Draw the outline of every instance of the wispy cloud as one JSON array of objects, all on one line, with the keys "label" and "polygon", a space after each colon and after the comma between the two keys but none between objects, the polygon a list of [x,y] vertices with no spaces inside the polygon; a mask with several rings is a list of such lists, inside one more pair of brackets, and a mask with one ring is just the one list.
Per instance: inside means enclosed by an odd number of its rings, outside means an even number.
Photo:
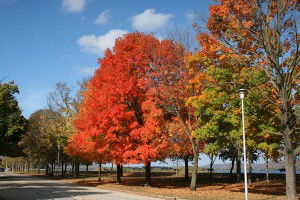
[{"label": "wispy cloud", "polygon": [[155,9],[146,9],[144,12],[134,16],[129,19],[132,21],[132,27],[137,30],[140,31],[149,32],[157,30],[167,25],[169,21],[173,16],[174,15],[170,14],[156,13]]},{"label": "wispy cloud", "polygon": [[83,67],[85,68],[80,68],[79,70],[79,74],[86,76],[92,76],[97,68],[98,67]]},{"label": "wispy cloud", "polygon": [[19,103],[25,117],[29,117],[30,115],[31,114],[39,109],[42,109],[47,107],[47,99],[49,92],[49,90],[47,89],[31,89],[31,90],[24,92],[24,91],[20,93],[19,102],[21,103]]},{"label": "wispy cloud", "polygon": [[87,2],[87,0],[62,0],[62,7],[65,12],[70,13],[77,13],[83,11],[86,6]]},{"label": "wispy cloud", "polygon": [[193,22],[197,19],[197,15],[196,15],[195,11],[187,11],[185,14],[185,16],[188,20]]},{"label": "wispy cloud", "polygon": [[109,10],[104,10],[106,11],[101,12],[97,18],[94,23],[99,25],[103,25],[108,23],[110,21],[111,17],[110,13],[109,15]]},{"label": "wispy cloud", "polygon": [[127,30],[113,29],[103,35],[97,36],[93,34],[89,35],[85,35],[79,38],[77,42],[81,48],[81,50],[87,53],[100,54],[102,54],[107,48],[111,48],[114,46],[115,42],[115,40],[128,32]]}]

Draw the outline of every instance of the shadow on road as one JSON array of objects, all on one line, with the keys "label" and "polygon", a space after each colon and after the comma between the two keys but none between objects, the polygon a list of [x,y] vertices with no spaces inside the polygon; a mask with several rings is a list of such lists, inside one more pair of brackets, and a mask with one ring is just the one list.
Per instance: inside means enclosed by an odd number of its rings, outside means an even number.
[{"label": "shadow on road", "polygon": [[35,177],[18,175],[9,175],[5,176],[0,176],[0,200],[9,200],[20,199],[25,200],[55,199],[72,199],[75,197],[79,196],[102,195],[110,193],[108,192],[99,192],[83,186],[67,183],[63,183],[58,181],[52,180],[48,180]]}]

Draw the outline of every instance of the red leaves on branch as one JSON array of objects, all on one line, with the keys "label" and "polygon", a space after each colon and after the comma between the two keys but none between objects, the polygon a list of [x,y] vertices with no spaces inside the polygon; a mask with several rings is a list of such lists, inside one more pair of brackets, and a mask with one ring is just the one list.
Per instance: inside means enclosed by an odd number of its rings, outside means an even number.
[{"label": "red leaves on branch", "polygon": [[162,160],[169,156],[169,135],[165,130],[166,113],[162,104],[164,103],[159,95],[159,80],[158,71],[153,68],[158,66],[167,70],[173,66],[179,59],[176,51],[178,47],[170,41],[160,41],[151,35],[147,35],[140,33],[130,33],[121,38],[117,39],[113,50],[106,50],[104,58],[99,59],[100,66],[90,81],[78,114],[74,123],[78,131],[69,141],[68,150],[70,154],[87,157],[96,160],[100,158],[106,161],[110,160],[117,164],[136,163],[140,163],[147,164],[152,161]]}]

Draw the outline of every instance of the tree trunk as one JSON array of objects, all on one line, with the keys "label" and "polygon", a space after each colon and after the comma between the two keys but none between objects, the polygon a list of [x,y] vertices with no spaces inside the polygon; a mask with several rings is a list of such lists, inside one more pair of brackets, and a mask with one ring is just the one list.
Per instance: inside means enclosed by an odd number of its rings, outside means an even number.
[{"label": "tree trunk", "polygon": [[53,172],[53,176],[54,174],[56,170],[55,166],[56,168],[55,163],[52,163],[53,168],[52,166]]},{"label": "tree trunk", "polygon": [[238,146],[237,151],[236,166],[236,178],[237,182],[241,182],[241,150]]},{"label": "tree trunk", "polygon": [[66,174],[67,170],[68,163],[66,161],[64,171],[64,176]]},{"label": "tree trunk", "polygon": [[120,170],[120,175],[122,178],[124,174],[123,165],[121,165]]},{"label": "tree trunk", "polygon": [[89,169],[88,168],[89,166],[90,165],[86,164],[86,171],[87,173]]},{"label": "tree trunk", "polygon": [[121,182],[121,165],[117,164],[117,184],[120,184]]},{"label": "tree trunk", "polygon": [[209,180],[212,180],[213,168],[213,156],[210,156],[210,167],[209,171],[210,169],[209,176]]},{"label": "tree trunk", "polygon": [[190,190],[192,191],[196,191],[197,174],[198,172],[198,152],[196,152],[195,154],[194,152],[193,165],[193,169],[191,182],[190,186]]},{"label": "tree trunk", "polygon": [[146,182],[145,186],[150,186],[151,184],[151,162],[149,162],[145,167],[145,172]]},{"label": "tree trunk", "polygon": [[30,171],[30,160],[28,160],[27,165],[27,173],[31,172]]},{"label": "tree trunk", "polygon": [[80,165],[79,161],[75,161],[74,172],[75,170],[74,176],[75,178],[79,178],[80,172],[80,168],[79,170],[80,166]]},{"label": "tree trunk", "polygon": [[178,158],[176,158],[176,173],[177,177],[179,173],[179,167]]},{"label": "tree trunk", "polygon": [[230,176],[232,176],[232,173],[233,171],[236,158],[234,156],[232,159],[230,171]]},{"label": "tree trunk", "polygon": [[49,165],[50,164],[46,163],[46,167],[45,174],[48,175],[49,175]]},{"label": "tree trunk", "polygon": [[39,158],[38,163],[38,174],[40,174],[41,165],[40,160]]},{"label": "tree trunk", "polygon": [[71,173],[74,174],[74,164],[72,164],[72,166]]},{"label": "tree trunk", "polygon": [[269,176],[269,159],[267,156],[265,159],[265,164],[266,178],[267,182],[269,182],[270,181]]},{"label": "tree trunk", "polygon": [[189,165],[188,167],[189,157],[187,156],[184,157],[185,167],[185,180],[188,181],[189,181]]},{"label": "tree trunk", "polygon": [[52,161],[51,166],[51,171],[50,176],[52,177],[54,174],[53,175],[54,171],[54,165]]},{"label": "tree trunk", "polygon": [[248,175],[247,178],[248,176],[248,182],[250,186],[252,183],[252,162],[250,156],[250,149],[247,154],[248,160],[248,164],[249,167],[248,170],[249,168],[248,172],[249,170]]},{"label": "tree trunk", "polygon": [[26,170],[27,174],[29,170],[28,169],[28,159],[26,159],[24,167],[24,173]]},{"label": "tree trunk", "polygon": [[64,177],[64,162],[61,162],[61,177]]},{"label": "tree trunk", "polygon": [[284,137],[285,147],[285,163],[286,181],[286,195],[288,200],[297,200],[299,199],[297,194],[296,185],[296,176],[295,157],[292,150],[292,144],[291,139],[286,133]]},{"label": "tree trunk", "polygon": [[98,163],[99,166],[98,171],[98,182],[102,181],[101,180],[101,163]]},{"label": "tree trunk", "polygon": [[291,123],[289,119],[289,115],[292,111],[290,110],[291,104],[290,106],[287,99],[285,96],[286,92],[284,86],[280,92],[282,96],[281,112],[282,114],[281,122],[283,127],[284,127],[283,135],[284,147],[285,163],[286,183],[286,196],[288,200],[297,200],[299,199],[297,194],[296,179],[295,154],[294,156],[294,154],[292,138],[292,131],[290,127]]},{"label": "tree trunk", "polygon": [[113,163],[112,161],[111,165],[112,163],[110,173],[114,172],[113,171]]}]

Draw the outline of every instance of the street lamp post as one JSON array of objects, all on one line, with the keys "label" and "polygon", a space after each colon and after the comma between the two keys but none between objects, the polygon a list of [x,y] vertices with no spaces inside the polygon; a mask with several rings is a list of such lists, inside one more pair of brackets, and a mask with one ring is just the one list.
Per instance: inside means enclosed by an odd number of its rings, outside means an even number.
[{"label": "street lamp post", "polygon": [[243,140],[243,146],[244,162],[244,176],[245,192],[245,199],[248,200],[248,192],[247,175],[247,168],[246,151],[246,143],[245,130],[244,113],[244,101],[245,95],[247,90],[245,89],[239,89],[238,91],[240,98],[242,102],[242,124]]}]

